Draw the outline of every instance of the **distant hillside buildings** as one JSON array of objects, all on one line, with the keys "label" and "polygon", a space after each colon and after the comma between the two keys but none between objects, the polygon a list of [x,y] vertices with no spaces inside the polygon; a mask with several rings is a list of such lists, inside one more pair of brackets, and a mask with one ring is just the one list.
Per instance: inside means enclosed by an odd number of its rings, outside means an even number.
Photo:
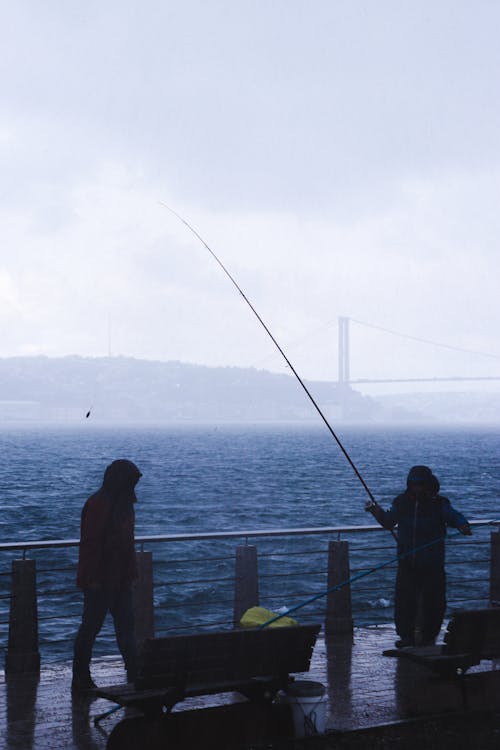
[{"label": "distant hillside buildings", "polygon": [[[122,357],[88,358],[70,356],[62,358],[20,357],[0,359],[0,422],[6,423],[35,421],[72,422],[84,419],[89,409],[92,422],[131,422],[154,423],[194,422],[290,422],[321,423],[318,414],[293,376],[249,368],[223,367],[216,368],[177,362],[148,361]],[[307,381],[307,386],[327,418],[335,422],[463,422],[500,423],[500,394],[460,393],[417,393],[371,398],[336,382]]]}]

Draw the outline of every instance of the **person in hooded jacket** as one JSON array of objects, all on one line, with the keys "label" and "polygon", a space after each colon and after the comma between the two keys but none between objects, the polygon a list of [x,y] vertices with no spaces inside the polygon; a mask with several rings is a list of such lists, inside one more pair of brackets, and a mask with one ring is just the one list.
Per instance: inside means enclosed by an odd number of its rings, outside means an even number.
[{"label": "person in hooded jacket", "polygon": [[384,528],[391,529],[397,526],[399,560],[396,580],[394,617],[398,639],[395,645],[399,648],[416,645],[416,629],[420,631],[419,645],[433,645],[440,631],[446,608],[445,541],[447,526],[457,528],[463,535],[471,535],[471,529],[465,517],[453,508],[449,500],[439,494],[440,484],[429,467],[420,465],[411,468],[408,475],[406,491],[396,497],[387,512],[373,502],[368,502],[366,508]]},{"label": "person in hooded jacket", "polygon": [[87,500],[82,511],[77,584],[83,591],[84,596],[82,622],[75,639],[74,650],[72,691],[93,690],[96,686],[90,674],[90,664],[94,642],[103,625],[107,612],[112,614],[118,646],[124,660],[128,681],[135,679],[136,665],[136,648],[132,599],[132,584],[137,574],[134,537],[135,515],[134,504],[137,500],[135,488],[142,474],[135,464],[128,460],[119,459],[114,461],[106,468],[101,488]]}]

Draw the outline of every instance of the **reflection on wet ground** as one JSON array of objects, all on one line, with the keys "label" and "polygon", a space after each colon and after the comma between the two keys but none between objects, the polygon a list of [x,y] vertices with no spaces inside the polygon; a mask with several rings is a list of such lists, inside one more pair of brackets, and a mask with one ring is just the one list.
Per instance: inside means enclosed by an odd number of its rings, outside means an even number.
[{"label": "reflection on wet ground", "polygon": [[[382,650],[392,647],[395,636],[391,626],[355,629],[354,638],[318,639],[310,671],[302,678],[322,682],[328,689],[328,729],[346,732],[443,712],[462,714],[464,709],[464,696],[459,683],[434,679],[422,666],[382,656]],[[0,706],[4,727],[1,736],[6,750],[45,750],[58,747],[65,750],[100,750],[106,747],[107,737],[116,724],[126,716],[122,709],[95,727],[91,718],[111,707],[106,700],[72,700],[70,690],[71,675],[69,663],[43,665],[40,677],[24,676],[0,680]],[[479,670],[489,672],[468,687],[469,708],[483,708],[485,693],[499,693],[496,682],[500,679],[500,672],[494,670],[495,664],[484,663]],[[124,681],[124,673],[119,658],[106,658],[95,662],[93,666],[94,679],[100,686]],[[231,695],[192,699],[178,706],[178,711],[220,705],[233,699]]]}]

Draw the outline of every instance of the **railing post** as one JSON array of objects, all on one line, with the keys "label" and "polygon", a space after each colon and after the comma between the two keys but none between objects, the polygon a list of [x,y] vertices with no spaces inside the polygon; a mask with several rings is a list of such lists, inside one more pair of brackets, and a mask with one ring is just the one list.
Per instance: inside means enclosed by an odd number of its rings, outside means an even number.
[{"label": "railing post", "polygon": [[247,609],[254,606],[258,606],[259,602],[258,568],[257,547],[254,545],[239,545],[236,549],[235,572],[234,609],[234,626],[237,627],[242,616]]},{"label": "railing post", "polygon": [[[325,631],[327,635],[353,635],[353,626],[350,583],[332,592],[327,595],[327,601]],[[349,549],[347,541],[331,541],[329,545],[328,558],[328,590],[350,578]]]},{"label": "railing post", "polygon": [[490,533],[490,602],[491,606],[500,606],[500,531]]},{"label": "railing post", "polygon": [[133,586],[133,598],[134,608],[136,641],[138,646],[147,638],[154,637],[154,605],[153,582],[153,565],[152,552],[148,551],[142,551],[137,553],[137,578]]},{"label": "railing post", "polygon": [[24,560],[12,560],[12,576],[8,643],[5,666],[5,674],[28,673],[38,673],[40,669],[40,657],[38,643],[38,622],[35,560]]}]

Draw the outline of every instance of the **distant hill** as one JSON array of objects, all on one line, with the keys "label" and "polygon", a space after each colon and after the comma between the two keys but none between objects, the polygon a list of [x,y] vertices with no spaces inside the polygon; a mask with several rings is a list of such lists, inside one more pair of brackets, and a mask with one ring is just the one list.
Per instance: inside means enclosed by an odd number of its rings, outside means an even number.
[{"label": "distant hill", "polygon": [[[320,418],[294,376],[249,368],[204,366],[177,362],[149,361],[125,357],[86,358],[77,356],[59,358],[37,357],[0,358],[0,423],[24,421],[79,421],[90,409],[92,422],[138,422],[153,423],[198,422],[220,423],[225,422],[303,422],[320,424]],[[471,423],[500,424],[500,394],[472,393],[411,393],[370,398],[335,382],[305,381],[327,419],[333,422],[442,423]]]},{"label": "distant hill", "polygon": [[[17,357],[0,359],[0,421],[47,420],[71,421],[84,418],[90,409],[92,421],[178,422],[183,421],[236,422],[318,421],[318,416],[294,376],[249,368],[225,367],[216,368],[177,362],[148,361],[124,357],[90,358],[68,356],[60,358],[36,357]],[[377,408],[373,400],[351,391],[340,393],[336,383],[308,382],[308,386],[328,418],[366,420],[374,418]]]}]

